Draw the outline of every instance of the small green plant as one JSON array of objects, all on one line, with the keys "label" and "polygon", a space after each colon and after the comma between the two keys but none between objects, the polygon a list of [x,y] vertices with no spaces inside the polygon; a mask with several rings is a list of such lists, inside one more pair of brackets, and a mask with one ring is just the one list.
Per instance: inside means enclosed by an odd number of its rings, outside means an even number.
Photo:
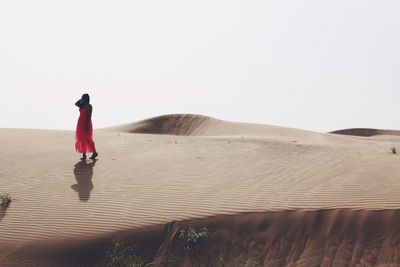
[{"label": "small green plant", "polygon": [[116,237],[115,237],[112,242],[112,246],[108,249],[107,254],[108,259],[110,264],[107,266],[124,267],[140,267],[145,266],[143,262],[139,257],[134,254],[134,250]]},{"label": "small green plant", "polygon": [[4,207],[5,206],[6,206],[11,202],[11,198],[9,194],[7,193],[3,194],[0,194],[0,205]]},{"label": "small green plant", "polygon": [[396,147],[391,147],[391,150],[393,154],[397,154],[397,151]]},{"label": "small green plant", "polygon": [[204,227],[198,232],[197,233],[194,229],[190,228],[187,230],[184,229],[180,230],[179,238],[184,239],[185,239],[184,248],[186,250],[193,250],[196,246],[198,242],[199,241],[208,237],[208,229]]}]

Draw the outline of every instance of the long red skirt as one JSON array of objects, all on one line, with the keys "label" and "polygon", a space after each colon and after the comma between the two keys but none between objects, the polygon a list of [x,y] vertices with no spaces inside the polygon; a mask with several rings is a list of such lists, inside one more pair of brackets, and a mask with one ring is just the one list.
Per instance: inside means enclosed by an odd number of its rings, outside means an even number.
[{"label": "long red skirt", "polygon": [[95,146],[95,144],[93,140],[93,135],[92,122],[90,121],[88,126],[88,130],[85,130],[85,126],[87,118],[87,111],[85,108],[81,108],[80,111],[80,115],[78,121],[75,135],[76,143],[75,145],[76,151],[81,153],[92,152],[96,151]]}]

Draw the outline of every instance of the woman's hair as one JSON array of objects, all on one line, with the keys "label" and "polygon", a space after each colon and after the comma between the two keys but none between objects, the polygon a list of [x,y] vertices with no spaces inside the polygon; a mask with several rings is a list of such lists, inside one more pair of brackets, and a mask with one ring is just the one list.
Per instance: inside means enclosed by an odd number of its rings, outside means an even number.
[{"label": "woman's hair", "polygon": [[82,97],[82,103],[83,105],[88,104],[90,103],[90,99],[89,94],[83,94]]}]

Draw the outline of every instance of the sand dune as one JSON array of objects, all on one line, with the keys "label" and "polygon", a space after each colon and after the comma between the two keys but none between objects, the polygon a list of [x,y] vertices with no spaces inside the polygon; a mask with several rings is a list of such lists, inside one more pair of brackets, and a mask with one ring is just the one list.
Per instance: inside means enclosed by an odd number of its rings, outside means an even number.
[{"label": "sand dune", "polygon": [[350,129],[346,129],[338,130],[330,132],[330,133],[337,134],[350,135],[367,137],[381,135],[394,135],[398,136],[400,135],[400,131],[396,130],[383,130],[379,129],[363,128],[352,128]]},{"label": "sand dune", "polygon": [[[391,136],[389,141],[384,135],[379,139],[318,133],[282,127],[228,122],[196,115],[174,115],[155,118],[127,125],[95,131],[94,136],[101,157],[95,162],[80,162],[78,154],[74,153],[74,131],[0,129],[3,152],[0,156],[0,192],[8,192],[14,199],[0,219],[0,262],[21,263],[34,266],[45,261],[74,265],[82,261],[96,261],[96,255],[84,256],[69,246],[92,252],[108,242],[115,232],[144,233],[136,241],[142,240],[146,253],[156,260],[156,252],[163,241],[162,228],[166,223],[177,220],[190,225],[207,225],[213,232],[209,238],[233,253],[224,256],[226,262],[239,260],[232,255],[251,256],[266,266],[277,265],[290,265],[296,263],[303,267],[315,260],[326,266],[333,263],[340,267],[345,262],[357,264],[391,263],[398,262],[397,246],[398,232],[393,225],[397,224],[400,205],[400,158],[390,152],[390,146],[400,146],[400,137]],[[216,246],[209,244],[209,253],[216,254]],[[175,260],[185,266],[188,259],[183,257]],[[233,221],[226,216],[236,214]],[[377,225],[378,231],[370,225]],[[147,240],[159,240],[152,243]]]},{"label": "sand dune", "polygon": [[141,121],[102,129],[106,131],[113,131],[129,133],[138,133],[157,134],[172,135],[195,136],[251,136],[276,137],[285,135],[298,137],[305,136],[316,135],[316,133],[312,133],[308,131],[282,127],[247,123],[241,123],[225,121],[205,116],[190,114],[173,114],[156,117]]},{"label": "sand dune", "polygon": [[212,123],[215,129],[219,121],[210,117],[198,115],[190,114],[173,114],[171,115],[166,115],[152,118],[129,124],[122,125],[108,128],[105,130],[133,133],[163,134],[178,135],[198,135],[199,131],[201,133],[208,132],[210,129],[206,126],[210,123]]}]

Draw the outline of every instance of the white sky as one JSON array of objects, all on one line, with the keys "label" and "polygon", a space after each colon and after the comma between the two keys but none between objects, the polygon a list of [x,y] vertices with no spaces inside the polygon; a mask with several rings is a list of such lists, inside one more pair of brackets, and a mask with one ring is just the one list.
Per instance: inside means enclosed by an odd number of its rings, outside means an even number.
[{"label": "white sky", "polygon": [[93,122],[96,128],[131,122],[169,113],[195,113],[227,120],[277,125],[325,132],[348,127],[366,127],[400,129],[399,113],[400,105],[400,1],[375,0],[289,1],[252,1],[214,0],[190,1],[76,0],[0,0],[0,127],[62,129],[75,129],[78,116],[74,103],[84,93],[89,92],[94,109]]}]

